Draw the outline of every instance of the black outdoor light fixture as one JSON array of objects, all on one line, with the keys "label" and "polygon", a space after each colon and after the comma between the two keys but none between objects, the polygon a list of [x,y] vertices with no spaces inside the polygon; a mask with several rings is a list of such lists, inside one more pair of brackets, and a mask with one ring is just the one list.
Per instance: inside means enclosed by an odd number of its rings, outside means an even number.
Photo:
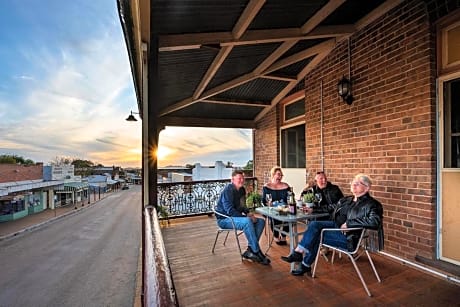
[{"label": "black outdoor light fixture", "polygon": [[130,114],[126,119],[126,121],[137,121],[137,120],[134,116],[133,114],[139,114],[139,113],[131,111]]},{"label": "black outdoor light fixture", "polygon": [[353,97],[351,93],[351,81],[344,76],[343,77],[339,82],[338,85],[338,93],[342,98],[348,105],[351,105],[353,101]]},{"label": "black outdoor light fixture", "polygon": [[345,74],[342,78],[338,83],[338,93],[347,104],[350,105],[352,104],[353,100],[351,84],[351,60],[350,43],[350,39],[348,39],[348,58],[349,78],[345,78]]}]

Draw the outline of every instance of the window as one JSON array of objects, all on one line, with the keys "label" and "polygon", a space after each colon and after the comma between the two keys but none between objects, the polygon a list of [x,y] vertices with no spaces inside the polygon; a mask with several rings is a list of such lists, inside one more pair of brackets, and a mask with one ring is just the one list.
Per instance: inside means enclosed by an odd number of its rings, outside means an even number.
[{"label": "window", "polygon": [[305,135],[305,124],[299,125],[287,128],[281,130],[281,167],[286,168],[306,168]]},{"label": "window", "polygon": [[444,99],[443,103],[444,123],[444,168],[460,168],[460,79],[455,79],[443,83],[443,87]]},{"label": "window", "polygon": [[284,121],[288,121],[295,118],[302,116],[305,114],[305,103],[303,97],[302,99],[295,101],[295,102],[284,105]]}]

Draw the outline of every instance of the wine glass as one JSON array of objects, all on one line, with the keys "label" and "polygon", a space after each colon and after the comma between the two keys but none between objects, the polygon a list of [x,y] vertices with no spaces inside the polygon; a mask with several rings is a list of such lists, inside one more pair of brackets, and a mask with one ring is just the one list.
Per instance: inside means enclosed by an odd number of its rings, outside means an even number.
[{"label": "wine glass", "polygon": [[320,205],[320,204],[322,200],[322,193],[316,193],[315,197],[316,197],[318,205]]},{"label": "wine glass", "polygon": [[266,196],[266,201],[268,206],[271,207],[272,207],[272,195],[269,193],[267,193]]}]

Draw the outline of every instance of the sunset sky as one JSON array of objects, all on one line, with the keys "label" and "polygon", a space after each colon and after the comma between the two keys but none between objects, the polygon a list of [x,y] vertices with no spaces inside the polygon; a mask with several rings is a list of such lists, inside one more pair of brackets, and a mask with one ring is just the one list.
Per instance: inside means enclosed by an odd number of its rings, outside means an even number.
[{"label": "sunset sky", "polygon": [[[138,112],[126,48],[116,7],[116,0],[80,0],[74,1],[0,0],[0,154],[18,155],[45,164],[59,157],[86,159],[109,166],[141,167],[141,122],[125,122],[130,111]],[[245,165],[251,158],[252,134],[250,130],[234,129],[210,129],[167,127],[160,135],[159,166],[180,165],[198,162],[204,165],[214,165],[215,160],[230,161],[238,165]]]}]

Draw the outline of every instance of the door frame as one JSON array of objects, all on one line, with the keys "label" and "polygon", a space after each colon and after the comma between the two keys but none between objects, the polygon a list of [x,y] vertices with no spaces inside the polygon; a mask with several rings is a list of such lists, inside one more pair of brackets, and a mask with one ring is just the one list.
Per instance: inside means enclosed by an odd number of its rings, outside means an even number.
[{"label": "door frame", "polygon": [[442,179],[443,181],[443,173],[454,172],[460,173],[460,168],[444,168],[444,90],[443,83],[460,78],[460,71],[456,71],[439,77],[436,82],[437,91],[436,100],[436,105],[437,119],[436,123],[437,127],[437,148],[438,146],[437,155],[437,183],[436,188],[437,202],[436,206],[437,210],[436,243],[436,254],[437,258],[460,266],[460,262],[454,259],[448,258],[443,256],[442,247],[443,247],[442,236],[443,216],[442,212],[443,208],[442,190],[443,186]]}]

